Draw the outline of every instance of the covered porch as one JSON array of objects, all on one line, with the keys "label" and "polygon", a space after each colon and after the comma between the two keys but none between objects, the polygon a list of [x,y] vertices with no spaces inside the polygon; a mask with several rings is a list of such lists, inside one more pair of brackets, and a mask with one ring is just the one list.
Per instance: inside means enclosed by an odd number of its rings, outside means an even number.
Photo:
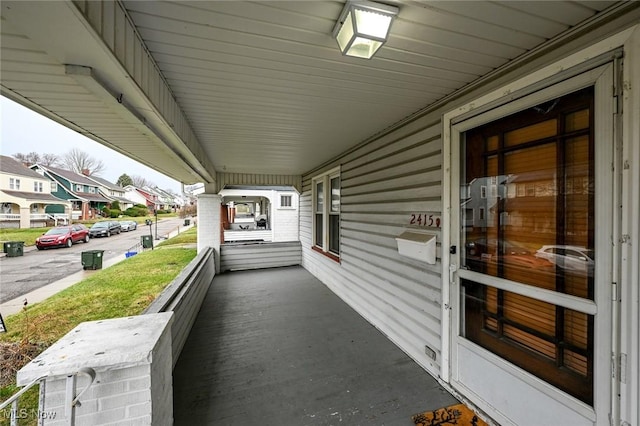
[{"label": "covered porch", "polygon": [[441,387],[435,379],[301,266],[226,273],[214,278],[173,372],[174,425],[209,424],[318,425],[335,424],[412,424],[411,415],[457,403],[456,399]]}]

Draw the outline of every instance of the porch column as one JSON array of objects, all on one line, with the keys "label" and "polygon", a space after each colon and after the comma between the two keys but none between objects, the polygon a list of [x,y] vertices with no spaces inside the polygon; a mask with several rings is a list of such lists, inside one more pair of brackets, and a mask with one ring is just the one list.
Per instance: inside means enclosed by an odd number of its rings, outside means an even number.
[{"label": "porch column", "polygon": [[20,206],[20,229],[27,229],[31,227],[31,211],[30,206],[24,207],[25,206]]},{"label": "porch column", "polygon": [[82,201],[81,214],[81,220],[86,220],[91,219],[90,215],[89,214],[89,204],[90,203]]},{"label": "porch column", "polygon": [[70,224],[73,222],[73,209],[71,204],[69,204],[64,206],[64,214],[66,215],[67,219],[67,223]]},{"label": "porch column", "polygon": [[221,217],[220,217],[222,197],[219,194],[205,193],[197,196],[198,203],[197,226],[197,248],[198,253],[207,247],[213,247],[215,254],[216,273],[220,270]]}]

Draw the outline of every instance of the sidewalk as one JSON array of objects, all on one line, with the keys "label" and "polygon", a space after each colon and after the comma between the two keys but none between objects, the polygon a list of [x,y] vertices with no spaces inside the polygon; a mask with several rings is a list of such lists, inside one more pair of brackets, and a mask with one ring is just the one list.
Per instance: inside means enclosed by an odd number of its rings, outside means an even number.
[{"label": "sidewalk", "polygon": [[[60,280],[44,286],[24,295],[4,303],[0,305],[0,312],[4,318],[14,314],[20,312],[24,304],[25,298],[29,304],[31,304],[42,301],[55,294],[87,278],[99,270],[82,270]],[[102,270],[126,259],[125,255],[121,255],[104,262]]]},{"label": "sidewalk", "polygon": [[[25,298],[29,304],[40,302],[57,293],[87,278],[100,270],[81,270],[62,279],[47,285],[7,302],[0,304],[0,312],[4,318],[17,313],[21,311],[24,305]],[[125,254],[118,256],[105,261],[102,269],[105,269],[126,259]],[[191,224],[188,226],[180,226],[178,231],[171,232],[166,237],[169,239],[195,226]],[[35,245],[29,247],[25,247],[24,252],[35,250]]]}]

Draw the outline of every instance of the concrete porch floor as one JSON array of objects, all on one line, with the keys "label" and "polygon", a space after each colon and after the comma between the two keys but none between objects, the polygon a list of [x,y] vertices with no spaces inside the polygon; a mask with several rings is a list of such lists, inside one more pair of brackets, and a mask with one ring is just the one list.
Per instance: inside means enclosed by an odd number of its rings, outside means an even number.
[{"label": "concrete porch floor", "polygon": [[301,266],[227,273],[215,277],[174,371],[174,425],[412,425],[411,415],[457,403],[456,399],[445,390],[425,371]]}]

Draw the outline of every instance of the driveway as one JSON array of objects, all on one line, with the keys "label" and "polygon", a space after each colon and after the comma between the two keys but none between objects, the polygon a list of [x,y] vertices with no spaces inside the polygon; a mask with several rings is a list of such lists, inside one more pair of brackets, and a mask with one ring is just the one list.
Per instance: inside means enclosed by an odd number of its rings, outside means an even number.
[{"label": "driveway", "polygon": [[[89,243],[78,243],[69,248],[61,248],[38,251],[35,247],[25,247],[24,255],[20,257],[0,257],[0,304],[16,298],[82,270],[81,257],[81,252],[88,250],[104,250],[103,261],[122,255],[131,248],[140,243],[142,235],[150,235],[150,226],[139,225],[137,230],[101,238],[92,238]],[[167,234],[183,224],[183,219],[175,218],[160,220],[157,224],[157,234],[161,237]],[[156,226],[155,221],[151,227],[151,232],[155,240],[156,232]]]}]

